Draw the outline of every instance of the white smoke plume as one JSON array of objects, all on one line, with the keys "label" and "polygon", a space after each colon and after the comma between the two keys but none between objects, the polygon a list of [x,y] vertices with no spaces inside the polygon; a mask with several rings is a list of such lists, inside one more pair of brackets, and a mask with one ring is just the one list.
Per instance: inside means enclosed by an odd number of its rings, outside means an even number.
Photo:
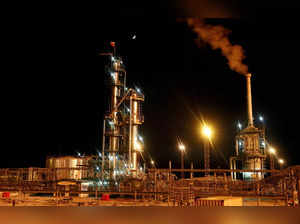
[{"label": "white smoke plume", "polygon": [[223,55],[227,58],[229,67],[233,70],[241,74],[246,75],[248,72],[248,66],[242,63],[245,57],[243,49],[240,45],[232,45],[229,40],[228,36],[231,32],[230,30],[223,27],[224,26],[218,25],[214,26],[214,25],[205,24],[202,20],[194,18],[188,18],[187,23],[193,30],[198,35],[199,39],[208,44],[215,50],[220,49]]}]

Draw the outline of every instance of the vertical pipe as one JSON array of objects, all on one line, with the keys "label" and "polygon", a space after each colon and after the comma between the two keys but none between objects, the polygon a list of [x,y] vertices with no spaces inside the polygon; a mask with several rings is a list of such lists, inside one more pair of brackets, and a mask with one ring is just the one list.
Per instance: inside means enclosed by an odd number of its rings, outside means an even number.
[{"label": "vertical pipe", "polygon": [[131,160],[132,144],[132,96],[130,96],[130,111],[129,126],[129,144],[128,159],[128,164],[130,170],[131,168]]},{"label": "vertical pipe", "polygon": [[238,150],[239,148],[239,140],[240,139],[236,138],[236,147],[235,148],[236,152],[236,156],[240,155],[239,154]]},{"label": "vertical pipe", "polygon": [[[133,122],[132,133],[133,149],[132,156],[133,170],[136,170],[133,172],[137,172],[137,154],[138,146],[137,148],[138,134],[138,128],[137,124],[138,120],[138,102],[135,100],[134,99],[133,106]],[[136,94],[133,96],[136,97]]]},{"label": "vertical pipe", "polygon": [[[233,168],[233,160],[234,159],[230,158],[230,170],[234,169]],[[231,179],[233,180],[234,179],[233,175],[233,171],[231,171]]]},{"label": "vertical pipe", "polygon": [[102,182],[104,178],[104,170],[105,156],[104,151],[105,153],[105,133],[106,121],[104,117],[103,126],[103,134],[102,149],[102,165],[101,163],[102,167],[101,174]]},{"label": "vertical pipe", "polygon": [[[209,151],[209,141],[210,140],[206,139],[204,141],[204,168],[205,170],[209,170],[210,168],[210,160],[209,156],[210,158]],[[205,176],[209,176],[209,172],[205,172]]]},{"label": "vertical pipe", "polygon": [[[236,160],[233,160],[234,171],[235,169],[236,171]],[[234,177],[235,181],[237,178],[237,174],[238,173],[234,172]]]},{"label": "vertical pipe", "polygon": [[190,179],[193,179],[193,162],[191,162],[191,166]]},{"label": "vertical pipe", "polygon": [[181,151],[181,178],[184,179],[184,170],[183,172],[184,166],[184,153],[183,155],[184,151],[182,149]]},{"label": "vertical pipe", "polygon": [[170,182],[171,172],[172,167],[171,160],[169,160],[169,161],[169,172],[168,179]]},{"label": "vertical pipe", "polygon": [[271,152],[270,154],[270,166],[271,170],[274,170],[275,169],[274,162],[274,156]]},{"label": "vertical pipe", "polygon": [[248,108],[247,106],[248,114],[248,125],[249,127],[253,127],[253,121],[252,108],[252,104],[251,87],[251,74],[249,73],[244,76],[246,76],[247,86],[247,104]]}]

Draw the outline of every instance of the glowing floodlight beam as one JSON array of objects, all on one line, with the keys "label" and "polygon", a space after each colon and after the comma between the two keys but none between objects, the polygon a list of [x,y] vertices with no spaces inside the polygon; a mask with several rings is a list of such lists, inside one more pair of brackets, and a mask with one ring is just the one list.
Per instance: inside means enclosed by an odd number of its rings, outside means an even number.
[{"label": "glowing floodlight beam", "polygon": [[239,121],[237,125],[240,130],[242,129],[242,125]]},{"label": "glowing floodlight beam", "polygon": [[151,164],[154,165],[154,161],[152,160],[151,159]]},{"label": "glowing floodlight beam", "polygon": [[115,80],[116,78],[116,74],[113,72],[110,73],[110,74],[113,79]]},{"label": "glowing floodlight beam", "polygon": [[185,150],[185,146],[183,144],[179,144],[178,147],[180,151],[184,151]]},{"label": "glowing floodlight beam", "polygon": [[137,87],[136,86],[136,91],[139,93],[141,93],[141,89]]},{"label": "glowing floodlight beam", "polygon": [[280,164],[284,164],[284,160],[283,159],[279,159],[278,161]]},{"label": "glowing floodlight beam", "polygon": [[259,118],[259,119],[262,123],[264,120],[263,116],[260,115]]},{"label": "glowing floodlight beam", "polygon": [[207,138],[211,138],[212,134],[212,131],[210,127],[206,126],[204,126],[202,130],[203,135],[207,137]]},{"label": "glowing floodlight beam", "polygon": [[136,39],[136,35],[133,35],[132,39]]},{"label": "glowing floodlight beam", "polygon": [[270,153],[275,155],[276,153],[276,151],[272,146],[269,150]]},{"label": "glowing floodlight beam", "polygon": [[144,142],[143,139],[143,137],[142,136],[138,136],[139,141]]},{"label": "glowing floodlight beam", "polygon": [[141,153],[142,149],[142,145],[138,142],[136,140],[135,145],[135,150],[140,151]]}]

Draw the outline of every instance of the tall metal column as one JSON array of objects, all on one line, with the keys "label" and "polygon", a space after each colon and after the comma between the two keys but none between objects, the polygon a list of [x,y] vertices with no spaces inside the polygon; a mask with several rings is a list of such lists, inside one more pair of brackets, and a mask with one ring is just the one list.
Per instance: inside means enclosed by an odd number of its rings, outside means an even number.
[{"label": "tall metal column", "polygon": [[185,151],[181,150],[181,178],[184,179],[184,170],[183,172],[184,166],[184,152]]},{"label": "tall metal column", "polygon": [[275,165],[274,158],[275,160],[274,155],[274,154],[270,153],[270,169],[273,170],[275,169]]},{"label": "tall metal column", "polygon": [[[210,161],[209,146],[209,141],[210,140],[206,139],[204,141],[204,168],[205,170],[209,170],[210,168]],[[209,176],[209,172],[205,172],[205,176]]]}]

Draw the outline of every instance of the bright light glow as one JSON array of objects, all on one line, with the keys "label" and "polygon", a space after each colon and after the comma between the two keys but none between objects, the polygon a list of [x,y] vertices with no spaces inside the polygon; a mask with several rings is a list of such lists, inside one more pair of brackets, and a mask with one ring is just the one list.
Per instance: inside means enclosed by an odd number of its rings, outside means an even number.
[{"label": "bright light glow", "polygon": [[185,150],[185,146],[183,144],[179,144],[178,148],[180,149],[178,150],[184,151]]},{"label": "bright light glow", "polygon": [[78,152],[78,156],[81,156],[81,153]]},{"label": "bright light glow", "polygon": [[143,142],[143,137],[139,136],[138,137],[141,142]]},{"label": "bright light glow", "polygon": [[110,73],[113,79],[115,80],[116,78],[116,74],[112,72]]},{"label": "bright light glow", "polygon": [[151,159],[151,164],[154,165],[154,161],[152,160]]},{"label": "bright light glow", "polygon": [[135,145],[135,149],[138,151],[142,151],[142,145],[138,142],[136,140]]},{"label": "bright light glow", "polygon": [[212,134],[212,130],[207,126],[204,126],[202,130],[203,135],[207,137],[207,138],[211,138]]},{"label": "bright light glow", "polygon": [[114,61],[115,61],[115,59],[112,55],[111,57],[111,60]]},{"label": "bright light glow", "polygon": [[270,150],[269,151],[270,153],[275,155],[276,154],[276,150],[272,147],[268,149]]},{"label": "bright light glow", "polygon": [[241,129],[242,129],[242,127],[241,123],[238,122],[238,128]]},{"label": "bright light glow", "polygon": [[132,39],[136,39],[136,35],[133,35]]},{"label": "bright light glow", "polygon": [[261,116],[259,116],[259,120],[262,121],[265,119]]},{"label": "bright light glow", "polygon": [[284,160],[283,159],[279,159],[278,161],[280,164],[284,164]]},{"label": "bright light glow", "polygon": [[141,93],[141,92],[140,88],[136,87],[137,92],[140,93]]}]

